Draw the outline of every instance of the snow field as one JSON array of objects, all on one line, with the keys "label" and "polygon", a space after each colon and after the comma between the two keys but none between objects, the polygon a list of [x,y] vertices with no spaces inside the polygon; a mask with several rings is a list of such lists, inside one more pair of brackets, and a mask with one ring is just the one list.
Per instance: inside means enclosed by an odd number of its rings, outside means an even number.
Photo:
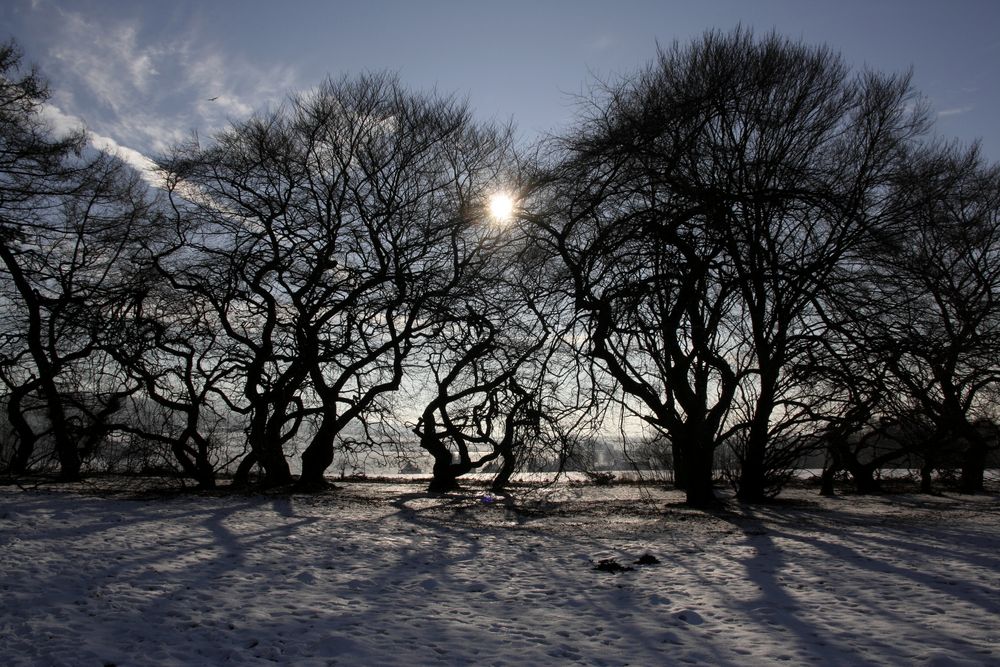
[{"label": "snow field", "polygon": [[[413,485],[349,484],[334,492],[311,497],[183,496],[134,500],[68,491],[32,492],[0,488],[0,663],[7,665],[514,665],[573,664],[600,665],[702,664],[725,665],[1000,665],[1000,497],[819,497],[795,490],[792,503],[704,513],[682,507],[676,493],[628,486],[560,488],[530,493],[515,504],[485,503],[474,493],[427,498]],[[596,571],[593,564],[606,557],[628,565],[647,552],[661,561],[617,574]]]}]

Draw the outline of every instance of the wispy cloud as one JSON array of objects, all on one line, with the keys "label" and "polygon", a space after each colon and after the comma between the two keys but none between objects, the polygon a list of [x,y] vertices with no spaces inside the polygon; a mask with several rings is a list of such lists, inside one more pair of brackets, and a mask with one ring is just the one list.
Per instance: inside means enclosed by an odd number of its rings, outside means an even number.
[{"label": "wispy cloud", "polygon": [[279,101],[299,84],[295,69],[285,66],[262,66],[225,54],[220,45],[201,33],[193,21],[181,38],[157,39],[157,31],[135,20],[98,18],[65,8],[43,9],[56,36],[48,54],[59,75],[53,78],[53,105],[66,118],[84,119],[97,146],[112,148],[129,161],[130,150],[137,165],[149,155],[161,153],[197,132],[204,137],[220,129],[231,120],[246,117],[255,110]]},{"label": "wispy cloud", "polygon": [[964,106],[962,107],[958,107],[941,110],[938,111],[936,115],[939,117],[946,117],[960,115],[971,111],[975,108],[972,106]]},{"label": "wispy cloud", "polygon": [[243,117],[267,104],[281,99],[300,85],[297,75],[291,67],[277,66],[261,68],[249,63],[228,58],[220,51],[208,49],[188,42],[178,49],[179,76],[185,89],[191,93],[195,111],[199,117],[216,124],[229,118]]},{"label": "wispy cloud", "polygon": [[132,105],[137,96],[146,93],[157,74],[155,62],[159,55],[154,48],[140,46],[137,39],[138,26],[133,23],[102,24],[71,11],[56,10],[61,22],[58,28],[63,34],[50,54],[61,63],[63,68],[81,82],[99,103],[116,112],[120,112]]},{"label": "wispy cloud", "polygon": [[590,49],[601,52],[606,51],[615,45],[616,41],[611,35],[604,34],[599,36],[590,43]]}]

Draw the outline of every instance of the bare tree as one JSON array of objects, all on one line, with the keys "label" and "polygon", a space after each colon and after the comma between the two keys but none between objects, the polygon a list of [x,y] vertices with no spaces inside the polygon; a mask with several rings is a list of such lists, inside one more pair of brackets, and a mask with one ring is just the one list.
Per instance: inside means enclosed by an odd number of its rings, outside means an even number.
[{"label": "bare tree", "polygon": [[1000,379],[1000,257],[1000,169],[984,164],[977,149],[932,146],[908,160],[908,169],[901,173],[897,195],[906,206],[905,226],[872,250],[866,278],[867,303],[855,305],[853,326],[888,371],[892,388],[932,425],[930,437],[918,443],[916,449],[923,459],[923,487],[929,491],[931,470],[948,464],[948,448],[960,445],[961,490],[969,492],[983,491],[983,476],[988,450],[996,445],[982,424],[996,417],[995,389]]},{"label": "bare tree", "polygon": [[730,34],[710,33],[687,48],[675,45],[637,76],[600,91],[590,103],[590,114],[562,145],[565,159],[556,176],[555,212],[548,223],[552,243],[569,268],[578,310],[587,315],[589,348],[640,415],[670,438],[680,481],[694,505],[712,502],[712,454],[724,442],[739,442],[738,492],[744,499],[759,500],[775,491],[768,477],[768,448],[791,442],[809,411],[800,409],[800,393],[787,373],[821,332],[811,305],[837,266],[881,216],[878,195],[901,144],[923,129],[923,115],[906,111],[910,93],[908,78],[866,74],[852,79],[839,57],[824,48],[810,48],[772,35],[760,40],[739,28]]},{"label": "bare tree", "polygon": [[133,409],[114,427],[120,431],[166,447],[185,475],[194,479],[200,488],[213,488],[220,468],[227,466],[233,453],[224,451],[224,443],[213,442],[213,433],[225,419],[220,410],[229,410],[226,400],[239,366],[229,354],[230,343],[217,321],[214,310],[201,298],[174,290],[153,271],[147,271],[134,285],[134,302],[128,329],[116,340],[110,351],[122,368],[141,389],[133,398]]},{"label": "bare tree", "polygon": [[475,243],[470,243],[456,287],[442,299],[431,305],[437,324],[419,351],[425,362],[415,372],[430,372],[428,400],[413,427],[422,447],[435,458],[430,491],[439,492],[457,488],[457,477],[492,464],[499,468],[492,489],[501,492],[522,462],[532,441],[541,438],[545,418],[556,419],[546,412],[546,387],[553,350],[553,303],[521,229],[512,222],[498,222],[477,230]]},{"label": "bare tree", "polygon": [[41,111],[47,96],[45,85],[35,72],[17,74],[21,56],[12,44],[0,48],[0,269],[4,273],[3,298],[8,309],[0,375],[8,390],[7,413],[19,441],[9,466],[15,473],[26,470],[41,436],[50,437],[63,479],[79,478],[82,458],[90,454],[104,432],[106,419],[121,406],[121,398],[135,390],[102,363],[88,364],[97,355],[106,355],[111,332],[127,319],[127,288],[139,248],[137,241],[147,221],[148,200],[145,186],[136,174],[117,159],[88,148],[82,131],[60,138],[42,118]]},{"label": "bare tree", "polygon": [[259,462],[265,470],[265,484],[278,485],[292,481],[283,446],[293,438],[305,420],[311,424],[311,438],[302,453],[301,487],[320,487],[334,455],[336,439],[345,426],[379,406],[379,398],[398,388],[416,339],[430,323],[425,307],[431,299],[447,293],[455,282],[455,255],[460,252],[465,228],[480,221],[487,189],[497,178],[510,141],[507,131],[475,126],[466,107],[448,98],[410,94],[391,76],[378,75],[324,83],[316,92],[292,100],[287,107],[234,125],[207,147],[186,146],[165,162],[179,235],[173,249],[161,256],[160,267],[178,289],[202,296],[211,305],[240,362],[241,388],[230,404],[249,418],[250,463]]}]

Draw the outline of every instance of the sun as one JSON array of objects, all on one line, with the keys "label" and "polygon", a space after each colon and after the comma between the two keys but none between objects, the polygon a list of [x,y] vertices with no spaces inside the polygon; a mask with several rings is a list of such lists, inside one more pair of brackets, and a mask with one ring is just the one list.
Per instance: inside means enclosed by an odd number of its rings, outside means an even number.
[{"label": "sun", "polygon": [[508,222],[513,216],[515,205],[513,198],[507,193],[500,192],[490,196],[489,201],[489,210],[492,217],[499,222]]}]

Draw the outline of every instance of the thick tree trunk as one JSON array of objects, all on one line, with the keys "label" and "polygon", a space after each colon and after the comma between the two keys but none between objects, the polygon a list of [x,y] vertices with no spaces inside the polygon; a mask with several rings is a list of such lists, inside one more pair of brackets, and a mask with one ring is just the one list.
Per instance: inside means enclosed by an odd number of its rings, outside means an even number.
[{"label": "thick tree trunk", "polygon": [[927,494],[934,494],[933,483],[933,476],[934,464],[929,461],[925,461],[920,469],[920,492]]},{"label": "thick tree trunk", "polygon": [[37,436],[24,416],[21,407],[21,402],[26,392],[22,391],[15,391],[10,394],[8,405],[8,418],[17,436],[17,445],[9,465],[9,470],[12,474],[21,475],[27,473],[31,457],[34,453]]},{"label": "thick tree trunk", "polygon": [[76,481],[80,480],[81,462],[76,444],[70,436],[61,396],[55,381],[60,371],[58,357],[50,358],[49,353],[44,344],[41,298],[26,277],[13,252],[4,244],[0,242],[0,257],[6,266],[13,283],[22,297],[27,310],[27,321],[26,339],[29,352],[37,370],[37,385],[46,405],[54,439],[56,454],[60,464],[59,478],[63,481]]},{"label": "thick tree trunk", "polygon": [[432,446],[433,451],[424,445],[424,438],[422,438],[422,446],[433,454],[435,462],[432,471],[432,478],[428,487],[428,493],[446,493],[460,489],[458,478],[467,473],[473,468],[468,461],[455,462],[453,454],[445,445],[435,438],[438,446]]},{"label": "thick tree trunk", "polygon": [[15,475],[25,475],[28,471],[30,459],[34,452],[35,438],[33,433],[30,437],[19,436],[17,442],[16,448],[7,468],[8,472]]},{"label": "thick tree trunk", "polygon": [[274,447],[265,448],[264,454],[260,459],[264,472],[264,477],[263,484],[265,488],[272,488],[290,485],[293,481],[288,462],[279,447],[276,452]]},{"label": "thick tree trunk", "polygon": [[686,502],[689,506],[702,508],[714,505],[717,501],[714,490],[714,450],[712,446],[701,442],[699,446],[688,447],[684,453],[684,459],[687,463],[686,470],[687,483],[685,488],[686,496]]},{"label": "thick tree trunk", "polygon": [[52,424],[52,430],[55,441],[56,454],[60,464],[60,472],[58,477],[60,481],[71,482],[80,481],[81,475],[82,461],[76,444],[70,434],[64,410],[56,389],[52,382],[51,393],[47,396],[50,420]]},{"label": "thick tree trunk", "polygon": [[435,458],[431,478],[428,488],[429,493],[446,493],[459,489],[458,477],[468,472],[472,467],[464,462],[455,462],[452,452],[439,436],[435,428],[436,422],[433,412],[429,410],[424,413],[422,420],[422,427],[416,430],[420,438],[420,446]]},{"label": "thick tree trunk", "polygon": [[971,442],[963,457],[959,488],[960,492],[969,494],[982,493],[985,489],[984,483],[987,454],[987,447],[980,437]]},{"label": "thick tree trunk", "polygon": [[254,465],[260,465],[264,474],[261,483],[264,488],[272,488],[290,485],[293,481],[288,462],[284,455],[279,437],[277,420],[273,417],[269,420],[266,408],[262,408],[253,415],[248,438],[250,452],[241,463],[234,477],[234,485],[248,485],[250,472]]},{"label": "thick tree trunk", "polygon": [[433,493],[445,493],[457,490],[460,488],[458,481],[458,477],[462,474],[461,467],[453,463],[449,453],[449,457],[447,461],[435,457],[435,462],[432,474],[432,478],[428,486],[428,492]]},{"label": "thick tree trunk", "polygon": [[985,472],[989,449],[987,440],[977,426],[963,419],[960,427],[956,430],[957,434],[961,435],[968,443],[962,458],[959,486],[960,493],[976,494],[984,492],[985,488],[984,484]]},{"label": "thick tree trunk", "polygon": [[333,462],[335,450],[334,441],[336,430],[325,418],[310,443],[302,454],[302,473],[296,486],[299,490],[312,491],[328,488],[329,484],[325,477],[325,472]]},{"label": "thick tree trunk", "polygon": [[875,467],[871,465],[850,465],[848,468],[854,482],[856,492],[860,494],[866,494],[877,493],[880,489],[880,483],[874,478]]},{"label": "thick tree trunk", "polygon": [[675,488],[681,490],[686,489],[688,482],[688,475],[686,459],[683,445],[675,440],[671,444],[673,469],[674,483]]},{"label": "thick tree trunk", "polygon": [[240,462],[234,475],[233,480],[233,485],[237,487],[247,487],[250,483],[250,474],[253,468],[258,462],[257,454],[252,449]]},{"label": "thick tree trunk", "polygon": [[836,475],[840,470],[831,465],[824,468],[821,474],[821,480],[820,495],[822,496],[831,497],[835,495],[835,484],[834,484]]},{"label": "thick tree trunk", "polygon": [[751,437],[741,464],[740,474],[737,483],[737,498],[745,502],[756,503],[766,501],[766,474],[764,457],[765,449],[762,443],[757,442]]},{"label": "thick tree trunk", "polygon": [[263,468],[264,476],[262,483],[265,489],[289,485],[293,481],[288,463],[282,450],[279,438],[278,427],[274,424],[279,420],[274,415],[269,420],[266,406],[256,411],[252,419],[249,440],[249,445],[255,456],[255,462]]},{"label": "thick tree trunk", "polygon": [[512,475],[516,469],[516,458],[512,452],[502,455],[500,468],[491,485],[491,492],[498,494],[502,494],[506,491]]},{"label": "thick tree trunk", "polygon": [[[203,443],[204,438],[185,432],[171,444],[171,450],[185,475],[194,479],[197,483],[198,488],[211,489],[216,487],[215,473],[207,457],[207,450]],[[186,445],[189,440],[193,440],[198,448],[194,453],[194,459],[190,454],[189,449]]]},{"label": "thick tree trunk", "polygon": [[835,496],[835,481],[836,475],[844,469],[843,465],[842,458],[835,445],[828,445],[827,450],[828,460],[821,474],[821,484],[820,495],[830,497]]},{"label": "thick tree trunk", "polygon": [[196,447],[196,455],[195,459],[196,471],[195,477],[199,488],[212,489],[216,487],[216,473],[209,458],[209,441],[195,431],[192,436],[194,442]]},{"label": "thick tree trunk", "polygon": [[198,475],[197,467],[194,462],[188,454],[186,444],[188,437],[188,433],[183,433],[177,439],[170,443],[171,451],[185,476],[197,479]]},{"label": "thick tree trunk", "polygon": [[777,378],[768,376],[762,379],[761,395],[757,402],[747,438],[746,448],[742,456],[740,473],[737,483],[737,497],[744,502],[757,503],[767,500],[767,473],[766,460],[769,435],[769,425],[774,406],[772,398]]}]

